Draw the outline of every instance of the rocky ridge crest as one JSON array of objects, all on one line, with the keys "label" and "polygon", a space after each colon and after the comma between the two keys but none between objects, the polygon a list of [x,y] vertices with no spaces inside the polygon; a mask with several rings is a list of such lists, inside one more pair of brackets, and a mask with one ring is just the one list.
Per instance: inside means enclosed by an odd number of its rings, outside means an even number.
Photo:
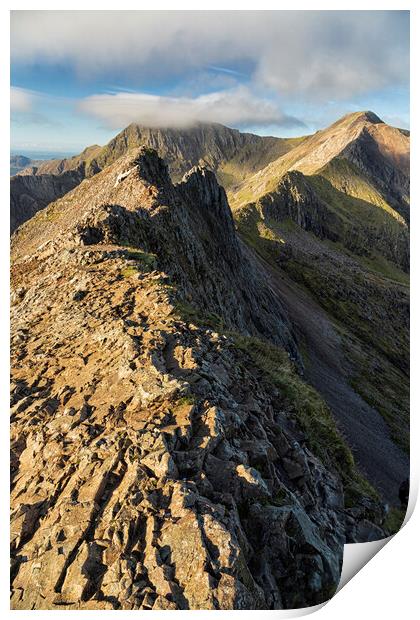
[{"label": "rocky ridge crest", "polygon": [[[100,173],[23,225],[12,239],[12,608],[23,609],[278,609],[317,604],[329,598],[338,583],[344,540],[371,540],[385,535],[379,526],[384,518],[380,505],[367,495],[344,505],[343,476],[331,462],[323,462],[310,450],[286,391],[275,386],[234,339],[188,316],[190,302],[251,341],[255,335],[285,347],[292,358],[296,351],[285,313],[259,267],[246,256],[237,240],[225,195],[212,173],[197,167],[174,187],[164,165],[154,152],[143,148]],[[255,324],[253,304],[258,304],[260,321]]]},{"label": "rocky ridge crest", "polygon": [[150,128],[135,124],[131,124],[103,147],[96,145],[88,147],[80,154],[70,158],[35,162],[19,172],[19,176],[26,177],[19,180],[11,179],[11,194],[12,232],[21,224],[50,202],[56,200],[75,187],[85,178],[91,177],[113,163],[132,149],[142,146],[155,149],[168,165],[172,179],[178,181],[194,166],[203,165],[215,172],[226,187],[243,180],[245,175],[255,172],[293,147],[297,140],[271,137],[263,137],[238,131],[216,124],[202,124],[186,129]]}]

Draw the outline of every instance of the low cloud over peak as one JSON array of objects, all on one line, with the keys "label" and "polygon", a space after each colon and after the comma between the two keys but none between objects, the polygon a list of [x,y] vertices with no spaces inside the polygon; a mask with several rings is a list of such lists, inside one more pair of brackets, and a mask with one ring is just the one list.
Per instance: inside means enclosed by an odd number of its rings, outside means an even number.
[{"label": "low cloud over peak", "polygon": [[302,122],[295,118],[284,114],[275,103],[266,99],[259,98],[252,94],[248,88],[238,86],[238,88],[201,95],[196,97],[169,97],[139,93],[122,93],[93,95],[82,100],[78,105],[79,110],[100,119],[108,128],[117,129],[134,122],[153,127],[183,127],[190,126],[198,122],[216,122],[233,126],[257,125],[261,126],[274,125],[286,127],[299,126],[305,126]]}]

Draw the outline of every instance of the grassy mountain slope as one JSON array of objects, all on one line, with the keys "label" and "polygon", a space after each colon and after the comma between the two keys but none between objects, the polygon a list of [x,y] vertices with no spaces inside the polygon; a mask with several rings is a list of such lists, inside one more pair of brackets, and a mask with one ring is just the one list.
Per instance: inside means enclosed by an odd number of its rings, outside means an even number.
[{"label": "grassy mountain slope", "polygon": [[[148,147],[155,147],[166,160],[173,178],[179,179],[190,166],[198,161],[211,168],[230,189],[229,198],[241,237],[264,263],[262,274],[268,269],[283,296],[288,294],[316,315],[323,311],[331,334],[331,347],[343,361],[338,372],[343,385],[343,397],[354,401],[355,415],[370,415],[382,441],[406,449],[408,444],[408,276],[409,254],[407,217],[408,159],[409,137],[407,133],[387,126],[371,112],[350,114],[311,137],[289,140],[252,136],[217,125],[203,125],[187,130],[152,130],[132,124],[106,146],[87,149],[82,159],[75,158],[73,163],[89,175],[103,174],[129,148],[145,141]],[[64,211],[52,205],[25,227],[25,244],[42,219],[49,235],[61,230],[62,212],[70,214],[79,197],[78,188],[57,203],[68,205]],[[407,457],[396,448],[394,470],[377,483],[386,497],[395,502],[399,485],[407,469]],[[240,325],[251,324],[261,334],[260,314],[266,312],[270,302],[262,305],[257,300],[249,314],[240,318]],[[320,378],[313,373],[313,383],[324,395],[335,414],[337,405],[330,391],[322,392],[332,366]],[[201,304],[217,298],[218,302],[207,308],[207,314],[220,316],[220,290],[213,297],[207,294],[199,280],[195,282],[202,293]],[[304,312],[302,322],[296,329],[301,332],[300,353],[304,351],[311,327],[305,324]],[[339,423],[347,433],[352,420],[346,411],[336,414]],[[350,439],[357,453],[363,453],[363,432]],[[379,471],[387,469],[381,460],[368,473],[373,483]],[[211,244],[212,232],[203,228],[203,244]],[[323,348],[319,340],[312,347],[311,355]],[[95,205],[100,198],[88,191],[89,199]],[[296,298],[302,289],[307,296],[306,302]],[[257,299],[248,286],[244,296]],[[186,274],[191,272],[188,261],[182,265]],[[83,196],[86,186],[87,180],[79,186]],[[235,303],[231,300],[231,314],[235,314]],[[198,204],[203,198],[199,192],[195,199]],[[294,316],[294,307],[289,305],[290,316]],[[214,274],[209,281],[215,287]],[[267,323],[264,335],[271,330]]]},{"label": "grassy mountain slope", "polygon": [[316,133],[287,153],[244,181],[242,185],[231,194],[230,199],[234,209],[274,191],[279,180],[287,171],[297,170],[307,175],[323,175],[338,189],[365,201],[368,195],[372,203],[409,220],[409,136],[400,130],[387,125],[371,112],[361,112],[347,115],[329,127]]},{"label": "grassy mountain slope", "polygon": [[[85,177],[90,177],[115,161],[129,150],[143,145],[157,150],[160,156],[166,161],[173,179],[178,182],[183,175],[194,166],[200,163],[213,170],[227,188],[241,181],[247,176],[264,167],[302,142],[307,138],[292,138],[263,137],[229,128],[219,124],[200,124],[187,129],[157,128],[149,128],[133,123],[123,130],[105,146],[90,146],[78,155],[68,159],[44,161],[36,167],[35,174],[59,174],[65,171],[82,168]],[[32,168],[25,173],[32,174]]]},{"label": "grassy mountain slope", "polygon": [[186,172],[196,165],[203,164],[214,172],[224,187],[234,187],[248,176],[279,157],[304,140],[304,138],[285,139],[272,137],[262,137],[245,133],[216,124],[204,124],[186,129],[153,129],[133,124],[122,131],[104,147],[96,145],[88,147],[80,154],[71,158],[46,161],[20,171],[19,176],[25,176],[23,180],[11,182],[12,210],[12,231],[36,212],[74,187],[84,178],[89,178],[117,160],[129,150],[143,145],[157,150],[160,156],[167,162],[172,178],[178,182]]},{"label": "grassy mountain slope", "polygon": [[87,177],[112,163],[129,149],[144,145],[156,149],[160,156],[167,162],[172,177],[176,182],[193,166],[201,163],[221,176],[226,186],[234,184],[243,179],[247,175],[263,167],[295,146],[297,140],[265,137],[248,134],[216,124],[202,124],[186,129],[153,129],[132,124],[121,132],[87,163],[86,170]]},{"label": "grassy mountain slope", "polygon": [[[248,179],[229,195],[239,233],[243,239],[270,268],[294,322],[295,331],[300,334],[300,349],[306,352],[306,375],[326,399],[355,452],[356,458],[373,483],[395,504],[399,485],[408,473],[409,425],[409,286],[408,177],[409,138],[404,132],[387,126],[371,113],[358,113],[345,117],[327,129],[316,134]],[[388,478],[380,473],[396,465]],[[324,327],[320,334],[314,315]],[[380,454],[378,443],[389,447]]]}]

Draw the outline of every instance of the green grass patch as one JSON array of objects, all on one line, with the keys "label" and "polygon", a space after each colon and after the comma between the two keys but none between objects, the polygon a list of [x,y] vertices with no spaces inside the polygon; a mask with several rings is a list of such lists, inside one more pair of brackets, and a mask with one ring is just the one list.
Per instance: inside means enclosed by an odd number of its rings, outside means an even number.
[{"label": "green grass patch", "polygon": [[389,511],[387,515],[383,526],[386,531],[391,535],[397,533],[401,528],[405,518],[406,512],[398,508],[393,507]]},{"label": "green grass patch", "polygon": [[178,299],[174,301],[174,306],[175,312],[179,315],[181,319],[187,322],[191,322],[201,326],[208,327],[219,332],[226,331],[227,328],[225,323],[221,317],[215,313],[207,312],[201,312],[192,304]]},{"label": "green grass patch", "polygon": [[251,358],[253,362],[274,385],[279,388],[291,405],[300,425],[307,436],[311,450],[321,458],[324,463],[334,464],[339,471],[348,472],[354,464],[351,452],[338,432],[333,418],[325,403],[316,391],[302,380],[297,374],[294,367],[285,351],[256,337],[249,337],[231,333],[237,348],[247,353]]},{"label": "green grass patch", "polygon": [[318,174],[329,181],[334,188],[354,198],[359,199],[369,204],[386,212],[399,222],[403,222],[403,218],[389,205],[383,197],[355,165],[345,158],[336,157],[320,170]]},{"label": "green grass patch", "polygon": [[309,449],[328,467],[333,467],[342,477],[345,493],[345,500],[348,505],[354,505],[360,497],[368,496],[378,500],[379,496],[375,489],[363,477],[357,470],[352,453],[350,449],[336,427],[335,421],[329,409],[316,390],[303,381],[299,376],[285,351],[271,344],[254,337],[248,337],[230,333],[237,347],[247,353],[255,364],[269,380],[273,384],[283,393],[297,421],[307,437]]},{"label": "green grass patch", "polygon": [[380,413],[388,425],[393,441],[409,454],[410,447],[410,436],[409,432],[410,418],[409,383],[408,377],[391,363],[387,358],[376,352],[372,352],[365,349],[356,341],[343,332],[342,337],[343,348],[347,359],[351,362],[354,369],[350,382],[353,388],[366,402]]},{"label": "green grass patch", "polygon": [[122,277],[126,278],[130,278],[136,275],[138,275],[139,271],[137,268],[130,266],[121,270],[121,273]]},{"label": "green grass patch", "polygon": [[389,206],[386,210],[385,205],[379,206],[372,203],[365,199],[350,195],[337,189],[331,183],[328,179],[320,175],[307,176],[307,179],[315,190],[318,196],[328,204],[329,208],[339,216],[343,223],[347,223],[352,228],[363,228],[371,226],[375,228],[385,228],[389,234],[397,232],[405,227],[400,216],[393,210]]},{"label": "green grass patch", "polygon": [[125,254],[128,259],[134,260],[141,266],[151,269],[156,267],[157,263],[157,257],[155,254],[146,252],[137,248],[130,246],[125,246],[126,250]]},{"label": "green grass patch", "polygon": [[[353,268],[344,265],[341,271],[323,257],[315,262],[301,252],[287,258],[287,250],[281,242],[283,235],[287,240],[289,229],[296,229],[296,225],[289,221],[275,222],[262,220],[257,205],[249,205],[237,214],[238,229],[243,239],[274,267],[281,266],[293,280],[303,286],[326,311],[343,334],[343,344],[346,356],[352,364],[354,373],[350,380],[353,389],[370,405],[380,413],[389,426],[393,440],[405,450],[409,450],[409,418],[408,377],[402,369],[408,357],[408,339],[402,302],[407,292],[399,286],[408,284],[409,276],[381,255],[373,254],[369,257],[355,255],[341,243],[324,240],[324,244],[333,252],[351,257],[355,263]],[[399,299],[398,304],[392,301],[397,294]],[[269,234],[260,228],[268,226]]]},{"label": "green grass patch", "polygon": [[176,408],[188,405],[194,405],[196,402],[196,397],[192,394],[187,394],[177,400],[176,404]]},{"label": "green grass patch", "polygon": [[61,215],[61,212],[53,207],[54,206],[49,207],[40,212],[43,213],[45,219],[50,222],[54,222],[59,220]]},{"label": "green grass patch", "polygon": [[410,278],[409,274],[401,270],[394,264],[381,255],[377,254],[373,254],[368,257],[356,257],[359,263],[368,269],[386,278],[404,286],[408,287],[410,283]]},{"label": "green grass patch", "polygon": [[[274,232],[262,218],[257,204],[251,204],[236,214],[238,231],[245,242],[260,254],[267,261],[274,264],[280,259],[285,256],[286,248],[286,244],[280,233]],[[286,220],[280,225],[284,230],[288,230],[293,224],[290,220]]]},{"label": "green grass patch", "polygon": [[125,258],[136,262],[129,265],[121,271],[121,275],[126,278],[132,277],[140,272],[150,272],[157,268],[157,256],[154,254],[146,252],[134,247],[124,244],[122,244],[125,249]]}]

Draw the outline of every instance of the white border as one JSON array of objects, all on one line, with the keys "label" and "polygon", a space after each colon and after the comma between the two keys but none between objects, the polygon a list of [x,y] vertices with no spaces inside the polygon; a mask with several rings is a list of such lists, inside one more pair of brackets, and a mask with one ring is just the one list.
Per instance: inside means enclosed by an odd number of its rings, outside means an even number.
[{"label": "white border", "polygon": [[[155,0],[152,4],[142,1],[120,1],[116,7],[115,3],[99,0],[90,2],[75,0],[69,3],[45,2],[9,2],[7,7],[1,9],[0,19],[2,55],[2,70],[0,74],[2,115],[1,166],[2,215],[6,223],[1,227],[0,260],[0,271],[2,298],[0,306],[1,343],[0,364],[0,392],[3,430],[0,468],[3,515],[5,522],[9,500],[8,490],[9,446],[8,418],[9,330],[8,307],[9,223],[9,147],[10,141],[8,92],[9,88],[9,10],[45,10],[50,9],[85,10],[140,9],[185,10],[197,9],[208,10],[276,10],[280,9],[313,10],[411,10],[411,95],[412,106],[411,131],[414,138],[412,146],[412,170],[418,171],[418,122],[416,117],[420,112],[418,93],[418,79],[416,75],[419,71],[416,60],[419,56],[417,39],[420,35],[418,12],[413,1],[401,3],[388,1],[376,2],[341,2],[339,8],[336,2],[304,2],[296,0],[292,3],[259,0],[259,3],[214,0],[210,3],[206,2],[180,1],[176,2]],[[328,604],[305,610],[277,611],[222,612],[231,615],[242,614],[256,615],[277,614],[281,617],[295,617],[323,608],[318,613],[318,618],[348,620],[358,613],[362,618],[379,617],[383,620],[397,616],[404,619],[413,618],[418,614],[418,579],[419,569],[416,551],[419,547],[420,513],[418,509],[399,534],[391,539],[387,547],[356,575]],[[413,175],[411,192],[413,208],[411,216],[412,231],[412,269],[411,304],[413,321],[411,335],[412,359],[411,474],[410,512],[416,500],[419,480],[419,396],[416,372],[418,368],[419,332],[415,322],[419,314],[418,258],[419,210],[419,173]],[[1,608],[5,616],[27,613],[27,611],[9,611],[9,555],[7,531],[5,527],[0,538],[1,560],[0,566]],[[203,611],[183,612],[154,612],[154,619],[163,614],[215,614],[221,612]],[[99,611],[67,611],[81,619],[86,613],[91,618],[98,617]],[[50,618],[59,611],[34,611],[38,617],[46,615]],[[357,553],[356,547],[364,547],[364,554],[371,542],[363,545],[352,545],[351,555]],[[359,557],[359,567],[365,563],[366,557],[362,562]]]}]

